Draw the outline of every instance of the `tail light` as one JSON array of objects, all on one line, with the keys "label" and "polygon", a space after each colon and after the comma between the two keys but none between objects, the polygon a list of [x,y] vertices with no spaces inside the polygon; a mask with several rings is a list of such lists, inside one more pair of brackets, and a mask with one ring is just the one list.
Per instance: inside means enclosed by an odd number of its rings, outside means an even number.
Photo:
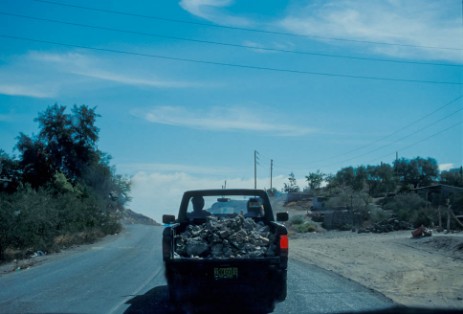
[{"label": "tail light", "polygon": [[288,253],[289,255],[288,249],[289,245],[288,240],[288,235],[286,234],[280,234],[279,240],[279,244],[280,248],[279,247],[280,261],[280,267],[281,269],[285,269],[287,268],[288,258]]},{"label": "tail light", "polygon": [[285,250],[287,251],[289,247],[288,238],[288,236],[286,235],[280,235],[280,250]]}]

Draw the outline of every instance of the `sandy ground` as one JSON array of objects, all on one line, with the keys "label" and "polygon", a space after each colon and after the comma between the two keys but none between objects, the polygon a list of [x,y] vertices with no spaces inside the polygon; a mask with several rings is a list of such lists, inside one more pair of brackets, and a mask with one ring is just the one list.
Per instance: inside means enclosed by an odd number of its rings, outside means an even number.
[{"label": "sandy ground", "polygon": [[335,272],[382,293],[396,302],[408,306],[458,308],[463,309],[463,233],[457,234],[439,234],[424,238],[412,239],[410,231],[403,231],[384,234],[359,234],[351,232],[343,232],[332,231],[323,233],[301,234],[293,234],[290,238],[290,253],[292,257],[305,262],[312,263],[331,271]]}]

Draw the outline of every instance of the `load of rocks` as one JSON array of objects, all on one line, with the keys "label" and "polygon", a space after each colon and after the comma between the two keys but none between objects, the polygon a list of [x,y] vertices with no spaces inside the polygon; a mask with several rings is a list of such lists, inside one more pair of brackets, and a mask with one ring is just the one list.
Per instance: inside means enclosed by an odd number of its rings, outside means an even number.
[{"label": "load of rocks", "polygon": [[274,256],[276,248],[274,242],[274,236],[263,222],[257,222],[250,218],[245,218],[241,215],[231,218],[225,218],[213,216],[208,216],[205,223],[198,225],[188,225],[185,231],[175,237],[175,258],[212,258],[216,259],[235,258],[252,258]]}]

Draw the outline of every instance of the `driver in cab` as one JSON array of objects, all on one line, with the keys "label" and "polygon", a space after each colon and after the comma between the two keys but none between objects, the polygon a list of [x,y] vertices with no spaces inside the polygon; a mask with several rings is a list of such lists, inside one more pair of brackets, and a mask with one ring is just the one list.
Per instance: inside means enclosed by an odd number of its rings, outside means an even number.
[{"label": "driver in cab", "polygon": [[211,215],[211,213],[205,210],[203,210],[205,203],[204,198],[201,196],[195,196],[191,198],[191,200],[193,208],[193,212],[188,213],[188,218],[191,219],[206,218],[206,217]]}]

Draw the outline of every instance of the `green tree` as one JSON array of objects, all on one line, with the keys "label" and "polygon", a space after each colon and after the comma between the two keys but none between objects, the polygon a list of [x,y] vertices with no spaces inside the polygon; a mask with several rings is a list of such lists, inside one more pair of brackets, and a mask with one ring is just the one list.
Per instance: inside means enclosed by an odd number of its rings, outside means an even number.
[{"label": "green tree", "polygon": [[327,174],[325,177],[325,181],[327,182],[327,186],[326,187],[328,190],[329,195],[331,195],[332,192],[335,187],[336,189],[337,185],[336,176],[332,174]]},{"label": "green tree", "polygon": [[305,176],[306,180],[308,183],[310,190],[314,190],[320,188],[321,185],[326,175],[319,170],[315,171],[317,172],[310,172],[309,175]]},{"label": "green tree", "polygon": [[394,173],[393,169],[391,165],[382,162],[379,166],[368,165],[366,169],[367,173],[367,182],[369,189],[369,194],[372,196],[378,196],[387,194],[395,191],[397,186],[396,181],[394,177]]},{"label": "green tree", "polygon": [[429,185],[434,182],[436,182],[438,177],[439,177],[439,170],[437,161],[433,158],[427,157],[429,158],[424,159],[424,158],[417,157],[415,160],[419,175],[419,180],[418,184],[421,186],[425,186]]},{"label": "green tree", "polygon": [[52,166],[49,162],[49,157],[44,144],[38,140],[30,137],[22,133],[20,133],[16,147],[20,154],[19,166],[21,170],[21,179],[22,183],[29,184],[34,188],[45,185],[51,181],[55,172]]},{"label": "green tree", "polygon": [[336,181],[338,185],[349,187],[355,191],[359,191],[363,190],[367,177],[367,172],[365,167],[361,166],[357,168],[351,166],[343,168],[336,173]]},{"label": "green tree", "polygon": [[412,192],[408,193],[399,194],[390,200],[386,201],[386,204],[382,207],[387,210],[392,210],[397,217],[401,220],[408,221],[412,223],[417,227],[421,225],[430,226],[436,218],[435,212],[431,207],[429,202],[420,197],[418,194]]},{"label": "green tree", "polygon": [[364,189],[367,179],[368,175],[367,170],[365,166],[360,166],[355,169],[354,170],[355,177],[354,178],[353,190],[356,191],[361,191]]},{"label": "green tree", "polygon": [[100,129],[95,126],[96,119],[100,115],[96,115],[95,108],[90,108],[87,106],[81,106],[79,107],[75,106],[72,108],[71,123],[71,133],[73,144],[72,149],[70,153],[72,157],[69,167],[70,167],[72,172],[77,176],[81,176],[81,170],[87,165],[98,162],[100,159],[101,153],[96,148],[96,144],[99,138],[98,134]]},{"label": "green tree", "polygon": [[340,185],[351,187],[354,185],[354,177],[355,179],[354,168],[350,166],[348,167],[343,168],[336,173],[335,179],[337,184]]},{"label": "green tree", "polygon": [[299,192],[300,190],[299,186],[297,184],[295,176],[293,172],[291,172],[288,178],[289,184],[285,183],[284,184],[284,192],[290,193],[288,192]]},{"label": "green tree", "polygon": [[439,175],[438,165],[436,160],[429,157],[425,159],[420,157],[417,157],[411,160],[403,158],[398,160],[394,162],[394,168],[399,177],[400,182],[405,185],[409,184],[416,188],[420,186],[426,186],[436,181]]},{"label": "green tree", "polygon": [[4,253],[6,249],[11,243],[11,236],[12,228],[11,228],[14,217],[12,205],[11,201],[9,200],[9,196],[4,193],[0,193],[0,261],[5,259]]},{"label": "green tree", "polygon": [[443,184],[451,185],[456,186],[463,187],[463,167],[459,167],[461,168],[455,168],[441,172],[440,177],[440,182]]},{"label": "green tree", "polygon": [[86,106],[74,106],[70,113],[66,113],[66,107],[55,105],[38,114],[39,135],[30,137],[20,132],[16,148],[19,152],[19,160],[14,160],[0,150],[0,176],[17,177],[20,182],[15,190],[7,191],[0,186],[0,259],[4,259],[3,254],[7,246],[23,249],[53,250],[57,238],[67,239],[60,242],[79,243],[94,239],[105,234],[117,232],[120,228],[119,215],[124,206],[130,199],[130,179],[117,174],[115,168],[110,166],[110,156],[98,150],[97,145],[99,129],[95,125],[97,115],[94,108]]},{"label": "green tree", "polygon": [[64,173],[69,179],[73,175],[68,167],[68,165],[72,156],[71,149],[72,145],[71,124],[71,120],[68,114],[65,113],[66,107],[55,105],[49,107],[43,112],[41,112],[35,120],[39,123],[39,127],[40,131],[38,136],[38,140],[44,147],[46,154],[47,160],[52,170],[52,174],[59,172]]},{"label": "green tree", "polygon": [[52,168],[53,172],[60,172],[64,174],[71,180],[75,180],[81,176],[81,171],[85,166],[94,162],[98,162],[99,155],[96,146],[99,130],[95,125],[97,115],[94,108],[83,105],[79,107],[75,106],[71,109],[71,114],[67,114],[65,106],[55,105],[47,108],[44,112],[40,113],[36,120],[39,124],[40,131],[38,139],[44,146],[48,161]]},{"label": "green tree", "polygon": [[5,192],[10,193],[14,192],[17,188],[19,184],[20,180],[20,170],[18,161],[10,157],[7,153],[0,149],[0,192]]}]

